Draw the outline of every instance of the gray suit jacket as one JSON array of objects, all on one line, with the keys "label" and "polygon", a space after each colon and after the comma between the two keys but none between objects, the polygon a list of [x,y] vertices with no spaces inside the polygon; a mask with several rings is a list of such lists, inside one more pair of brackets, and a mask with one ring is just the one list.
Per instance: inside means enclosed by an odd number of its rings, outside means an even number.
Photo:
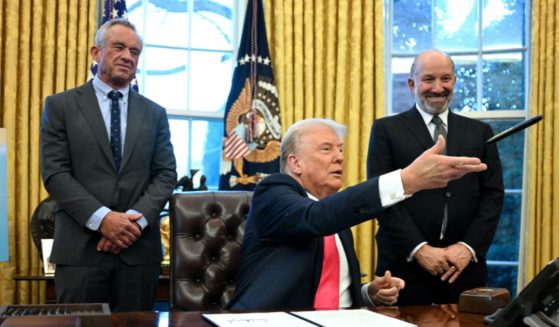
[{"label": "gray suit jacket", "polygon": [[129,264],[158,263],[162,258],[159,228],[159,213],[173,191],[176,181],[176,169],[167,116],[164,108],[133,91],[129,92],[127,129],[120,171],[116,171],[110,148],[109,140],[92,84],[89,82],[81,86],[46,98],[42,115],[41,130],[41,172],[45,187],[57,203],[55,210],[55,233],[51,261],[58,264],[71,265],[94,265],[102,259],[102,254],[96,251],[96,246],[102,235],[85,227],[86,222],[101,205],[122,213],[131,208],[142,213],[149,223],[138,240],[129,248],[121,252],[122,259]]}]

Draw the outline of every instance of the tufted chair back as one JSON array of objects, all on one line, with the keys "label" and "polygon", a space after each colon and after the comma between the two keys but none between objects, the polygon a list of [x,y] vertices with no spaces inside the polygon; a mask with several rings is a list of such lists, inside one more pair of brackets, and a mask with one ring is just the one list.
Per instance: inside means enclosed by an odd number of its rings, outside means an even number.
[{"label": "tufted chair back", "polygon": [[239,264],[240,250],[244,232],[245,220],[247,216],[252,193],[245,191],[205,191],[199,192],[175,193],[172,198],[170,208],[170,219],[171,233],[170,248],[171,256],[170,287],[171,291],[170,306],[171,310],[220,310],[229,302],[233,295]]}]

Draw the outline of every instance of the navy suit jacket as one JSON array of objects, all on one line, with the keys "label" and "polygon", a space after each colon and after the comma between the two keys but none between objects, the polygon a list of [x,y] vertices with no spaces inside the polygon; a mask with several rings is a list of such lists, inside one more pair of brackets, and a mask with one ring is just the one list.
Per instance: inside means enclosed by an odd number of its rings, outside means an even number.
[{"label": "navy suit jacket", "polygon": [[129,209],[134,209],[143,214],[149,224],[135,243],[119,254],[126,263],[134,265],[160,262],[162,257],[159,227],[159,214],[172,192],[176,182],[175,160],[170,138],[168,120],[164,108],[131,90],[128,99],[128,118],[126,136],[120,170],[116,171],[110,148],[109,139],[92,83],[88,82],[81,86],[46,98],[42,115],[41,132],[41,172],[45,187],[57,203],[54,212],[56,222],[51,262],[65,265],[92,265],[101,261],[104,254],[95,250],[102,233],[86,228],[85,223],[98,208],[105,206],[112,210],[124,212]]},{"label": "navy suit jacket", "polygon": [[353,243],[350,227],[370,219],[382,210],[378,190],[378,179],[375,178],[317,201],[310,199],[302,186],[287,174],[276,174],[268,177],[260,182],[255,189],[250,210],[245,229],[245,234],[241,252],[240,268],[234,297],[229,304],[229,308],[254,310],[267,309],[309,309],[313,307],[314,297],[321,275],[323,251],[323,236],[338,233],[341,240],[347,257],[351,279],[351,294],[354,307],[364,305],[361,296],[360,270]]},{"label": "navy suit jacket", "polygon": [[[496,144],[487,145],[483,144],[494,134],[488,124],[449,112],[448,119],[447,154],[453,156],[467,156],[480,158],[489,167],[485,172],[468,174],[458,180],[450,182],[446,188],[419,191],[407,200],[392,207],[383,216],[379,217],[379,229],[377,235],[378,253],[377,274],[388,269],[395,275],[404,279],[407,284],[423,281],[431,276],[414,261],[407,263],[406,258],[419,243],[424,242],[436,247],[445,247],[463,240],[475,250],[478,262],[469,264],[459,277],[456,283],[464,282],[482,285],[486,283],[487,276],[486,265],[486,254],[494,235],[502,207],[504,193],[501,166]],[[427,149],[433,146],[434,142],[418,110],[414,107],[410,110],[396,115],[375,120],[371,133],[367,165],[368,177],[378,176],[393,170],[406,167]],[[444,238],[439,240],[445,202],[448,204],[448,224]]]}]

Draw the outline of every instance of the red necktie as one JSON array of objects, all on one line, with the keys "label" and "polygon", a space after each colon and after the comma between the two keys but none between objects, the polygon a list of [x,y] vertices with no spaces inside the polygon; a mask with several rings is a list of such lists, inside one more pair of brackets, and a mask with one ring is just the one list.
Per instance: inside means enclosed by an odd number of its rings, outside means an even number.
[{"label": "red necktie", "polygon": [[339,290],[340,268],[340,260],[338,250],[336,244],[335,234],[324,237],[324,250],[322,270],[321,278],[319,284],[315,297],[314,304],[315,309],[339,309]]}]

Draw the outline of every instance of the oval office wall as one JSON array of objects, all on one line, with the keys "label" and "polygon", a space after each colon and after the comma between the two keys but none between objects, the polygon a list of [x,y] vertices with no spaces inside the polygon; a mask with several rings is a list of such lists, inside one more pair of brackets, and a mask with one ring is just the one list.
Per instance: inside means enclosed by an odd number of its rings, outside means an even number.
[{"label": "oval office wall", "polygon": [[[40,259],[31,239],[28,222],[37,204],[47,196],[39,175],[39,126],[41,109],[45,96],[79,85],[87,79],[91,61],[89,51],[97,25],[99,0],[80,0],[71,6],[61,1],[33,2],[14,0],[0,3],[0,127],[7,130],[7,210],[9,245],[9,261],[0,263],[0,304],[21,303],[43,303],[45,298],[45,284],[40,282],[16,283],[12,278],[17,275],[37,275],[41,272]],[[386,103],[384,23],[383,1],[356,0],[332,2],[326,11],[323,2],[299,2],[287,3],[277,0],[264,1],[270,51],[274,60],[273,67],[279,94],[283,132],[295,121],[309,117],[328,117],[347,125],[349,133],[346,142],[346,168],[345,185],[351,185],[366,179],[365,164],[370,128],[374,119],[384,116]],[[542,114],[545,120],[529,129],[526,146],[523,217],[519,282],[522,286],[532,279],[548,261],[559,256],[559,236],[553,232],[559,224],[559,208],[556,202],[559,192],[559,178],[552,172],[559,171],[559,160],[554,152],[559,142],[559,119],[556,107],[559,94],[559,78],[555,58],[559,57],[555,45],[559,40],[559,32],[550,29],[546,22],[559,16],[555,0],[546,2],[534,1],[531,8],[530,69],[529,85],[530,95],[528,116]],[[370,221],[354,229],[357,252],[363,269],[371,277],[374,266],[374,225]]]}]

